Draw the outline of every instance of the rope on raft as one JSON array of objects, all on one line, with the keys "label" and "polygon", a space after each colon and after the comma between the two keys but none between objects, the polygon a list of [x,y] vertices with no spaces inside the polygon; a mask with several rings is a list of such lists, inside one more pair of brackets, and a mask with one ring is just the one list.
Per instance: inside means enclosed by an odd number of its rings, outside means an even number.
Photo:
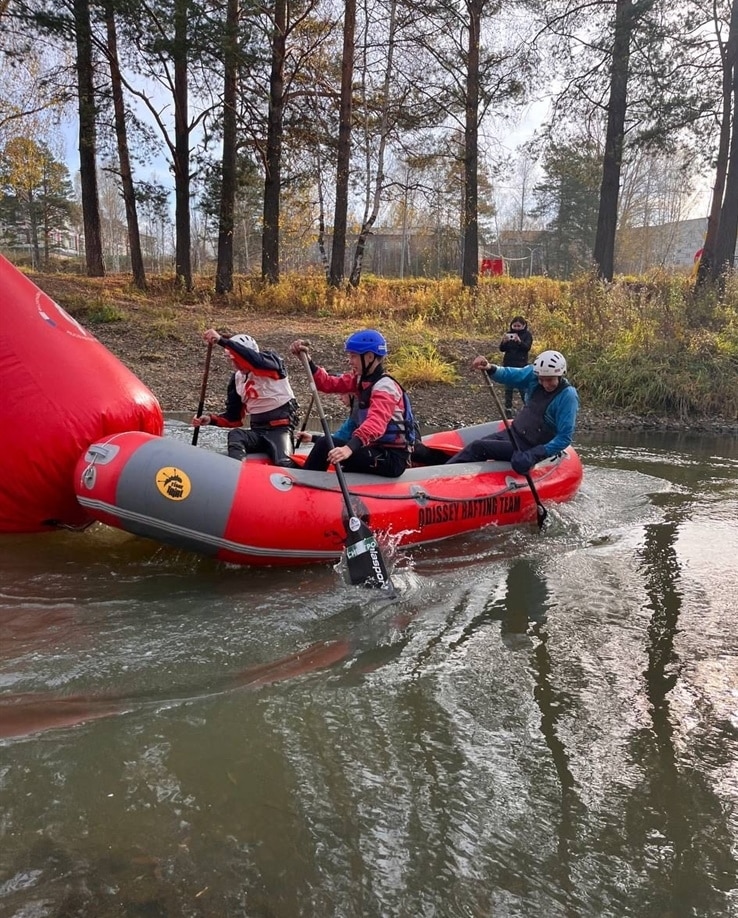
[{"label": "rope on raft", "polygon": [[[400,501],[414,500],[423,501],[432,501],[442,503],[462,503],[471,499],[478,500],[497,497],[506,493],[527,489],[527,482],[508,481],[507,486],[491,494],[467,495],[463,497],[449,497],[433,495],[418,486],[414,491],[404,494],[394,494],[366,493],[349,489],[350,496],[375,500]],[[333,493],[340,493],[339,488],[328,485],[323,485],[304,482],[285,476],[294,486]],[[539,477],[539,481],[553,472],[555,467],[553,466]]]},{"label": "rope on raft", "polygon": [[[497,497],[503,494],[525,488],[528,485],[511,482],[505,487],[493,493],[461,497],[449,497],[433,495],[420,488],[411,493],[394,495],[362,492],[349,489],[350,496],[375,500],[400,501],[416,500],[421,501],[431,501],[445,503],[463,503],[471,499],[476,500]],[[313,490],[326,491],[332,493],[340,493],[339,489],[328,486],[310,484],[291,479],[292,484],[299,487],[304,487]]]}]

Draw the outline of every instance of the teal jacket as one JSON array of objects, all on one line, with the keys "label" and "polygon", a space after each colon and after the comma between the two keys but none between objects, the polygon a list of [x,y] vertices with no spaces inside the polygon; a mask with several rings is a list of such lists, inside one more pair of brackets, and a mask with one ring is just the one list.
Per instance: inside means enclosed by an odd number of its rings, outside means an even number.
[{"label": "teal jacket", "polygon": [[[579,398],[576,389],[569,383],[560,395],[552,400],[544,415],[544,421],[556,431],[554,437],[545,444],[546,456],[553,456],[570,445],[573,438],[579,405]],[[497,383],[517,388],[525,392],[525,401],[539,385],[533,366],[529,365],[523,368],[495,366],[486,371]]]},{"label": "teal jacket", "polygon": [[358,425],[352,416],[348,416],[338,430],[335,431],[332,435],[333,439],[342,440],[345,444],[349,441],[354,431]]}]

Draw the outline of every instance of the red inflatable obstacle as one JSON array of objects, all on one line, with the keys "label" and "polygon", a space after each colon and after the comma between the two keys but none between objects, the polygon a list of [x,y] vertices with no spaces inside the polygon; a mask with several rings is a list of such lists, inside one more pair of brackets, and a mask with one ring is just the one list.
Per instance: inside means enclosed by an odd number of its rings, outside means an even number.
[{"label": "red inflatable obstacle", "polygon": [[163,428],[162,410],[151,391],[94,337],[9,262],[0,255],[0,424],[2,428],[2,448],[0,452],[0,532],[33,532],[47,530],[56,525],[82,525],[92,519],[76,500],[73,473],[77,460],[91,442],[129,429],[161,435]]}]

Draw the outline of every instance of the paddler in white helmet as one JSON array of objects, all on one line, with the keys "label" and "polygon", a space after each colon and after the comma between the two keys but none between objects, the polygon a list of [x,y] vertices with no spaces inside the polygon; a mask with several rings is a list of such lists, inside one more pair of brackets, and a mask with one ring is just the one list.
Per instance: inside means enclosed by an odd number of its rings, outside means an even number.
[{"label": "paddler in white helmet", "polygon": [[[217,345],[223,348],[233,370],[227,389],[225,411],[218,415],[204,414],[193,419],[193,426],[211,425],[233,428],[228,435],[228,456],[242,462],[249,453],[266,452],[274,464],[289,464],[289,458],[294,451],[294,430],[298,420],[298,408],[284,362],[280,355],[271,351],[261,351],[255,339],[247,334],[224,336],[214,329],[209,329],[203,333],[203,340],[209,345]],[[245,429],[242,424],[248,414],[249,429]]]}]

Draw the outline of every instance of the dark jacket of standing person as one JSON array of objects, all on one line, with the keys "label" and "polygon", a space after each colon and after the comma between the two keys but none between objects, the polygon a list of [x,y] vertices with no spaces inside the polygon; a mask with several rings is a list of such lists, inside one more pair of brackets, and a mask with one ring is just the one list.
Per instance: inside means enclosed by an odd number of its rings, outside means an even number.
[{"label": "dark jacket of standing person", "polygon": [[520,316],[516,316],[511,320],[508,332],[503,337],[498,348],[503,352],[503,367],[525,367],[529,361],[529,354],[533,341],[533,337],[524,318]]}]

